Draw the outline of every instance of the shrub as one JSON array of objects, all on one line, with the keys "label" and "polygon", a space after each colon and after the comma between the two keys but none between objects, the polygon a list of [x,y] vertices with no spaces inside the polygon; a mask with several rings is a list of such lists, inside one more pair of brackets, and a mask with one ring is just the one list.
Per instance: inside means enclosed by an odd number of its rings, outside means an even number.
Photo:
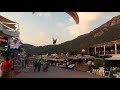
[{"label": "shrub", "polygon": [[99,69],[99,67],[104,67],[105,60],[102,58],[96,58],[94,61],[94,69]]}]

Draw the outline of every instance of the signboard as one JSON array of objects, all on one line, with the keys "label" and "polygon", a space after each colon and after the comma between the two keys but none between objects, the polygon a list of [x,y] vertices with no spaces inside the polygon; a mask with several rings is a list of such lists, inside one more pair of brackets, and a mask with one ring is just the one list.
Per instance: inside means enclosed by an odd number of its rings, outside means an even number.
[{"label": "signboard", "polygon": [[5,38],[0,37],[0,50],[6,51],[8,47],[7,44],[8,44],[8,40],[9,39]]}]

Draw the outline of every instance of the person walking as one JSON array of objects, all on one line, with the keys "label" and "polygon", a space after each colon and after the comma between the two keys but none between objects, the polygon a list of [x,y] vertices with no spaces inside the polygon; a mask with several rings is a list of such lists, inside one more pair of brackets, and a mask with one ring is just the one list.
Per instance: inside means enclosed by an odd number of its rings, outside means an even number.
[{"label": "person walking", "polygon": [[11,63],[9,62],[9,58],[7,56],[2,63],[1,68],[2,73],[1,78],[11,78],[12,77],[11,72]]},{"label": "person walking", "polygon": [[24,58],[21,58],[21,69],[23,70],[25,66],[24,64],[25,64]]},{"label": "person walking", "polygon": [[46,62],[44,60],[43,65],[43,72],[45,72],[46,68]]},{"label": "person walking", "polygon": [[35,59],[33,62],[34,70],[35,73],[37,69],[38,64],[37,66],[37,61]]},{"label": "person walking", "polygon": [[44,71],[48,71],[49,66],[49,62],[47,60],[46,63],[46,70]]},{"label": "person walking", "polygon": [[88,67],[88,71],[92,73],[92,60],[89,60],[87,63]]},{"label": "person walking", "polygon": [[41,66],[41,60],[39,60],[37,64],[38,72],[40,72]]},{"label": "person walking", "polygon": [[29,67],[29,57],[27,55],[25,58],[25,67]]}]

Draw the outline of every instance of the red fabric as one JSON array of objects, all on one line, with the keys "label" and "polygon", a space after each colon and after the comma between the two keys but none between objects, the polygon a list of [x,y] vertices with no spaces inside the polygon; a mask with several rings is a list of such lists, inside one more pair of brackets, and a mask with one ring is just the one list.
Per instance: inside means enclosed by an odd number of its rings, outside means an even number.
[{"label": "red fabric", "polygon": [[1,66],[1,70],[2,72],[6,72],[11,70],[11,63],[8,61],[4,61]]},{"label": "red fabric", "polygon": [[12,60],[10,60],[11,66],[11,67],[15,64],[15,60],[10,59]]}]

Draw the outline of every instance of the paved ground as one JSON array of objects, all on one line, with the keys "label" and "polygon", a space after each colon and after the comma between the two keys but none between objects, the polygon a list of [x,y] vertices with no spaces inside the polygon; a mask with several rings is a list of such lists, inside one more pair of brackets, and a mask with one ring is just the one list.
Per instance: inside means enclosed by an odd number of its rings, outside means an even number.
[{"label": "paved ground", "polygon": [[56,67],[49,67],[49,68],[48,72],[43,72],[42,70],[39,72],[33,72],[33,67],[31,66],[29,67],[28,67],[21,72],[23,73],[21,73],[15,77],[18,78],[102,78],[104,77],[97,76],[87,72],[82,72],[73,70],[67,69]]}]

